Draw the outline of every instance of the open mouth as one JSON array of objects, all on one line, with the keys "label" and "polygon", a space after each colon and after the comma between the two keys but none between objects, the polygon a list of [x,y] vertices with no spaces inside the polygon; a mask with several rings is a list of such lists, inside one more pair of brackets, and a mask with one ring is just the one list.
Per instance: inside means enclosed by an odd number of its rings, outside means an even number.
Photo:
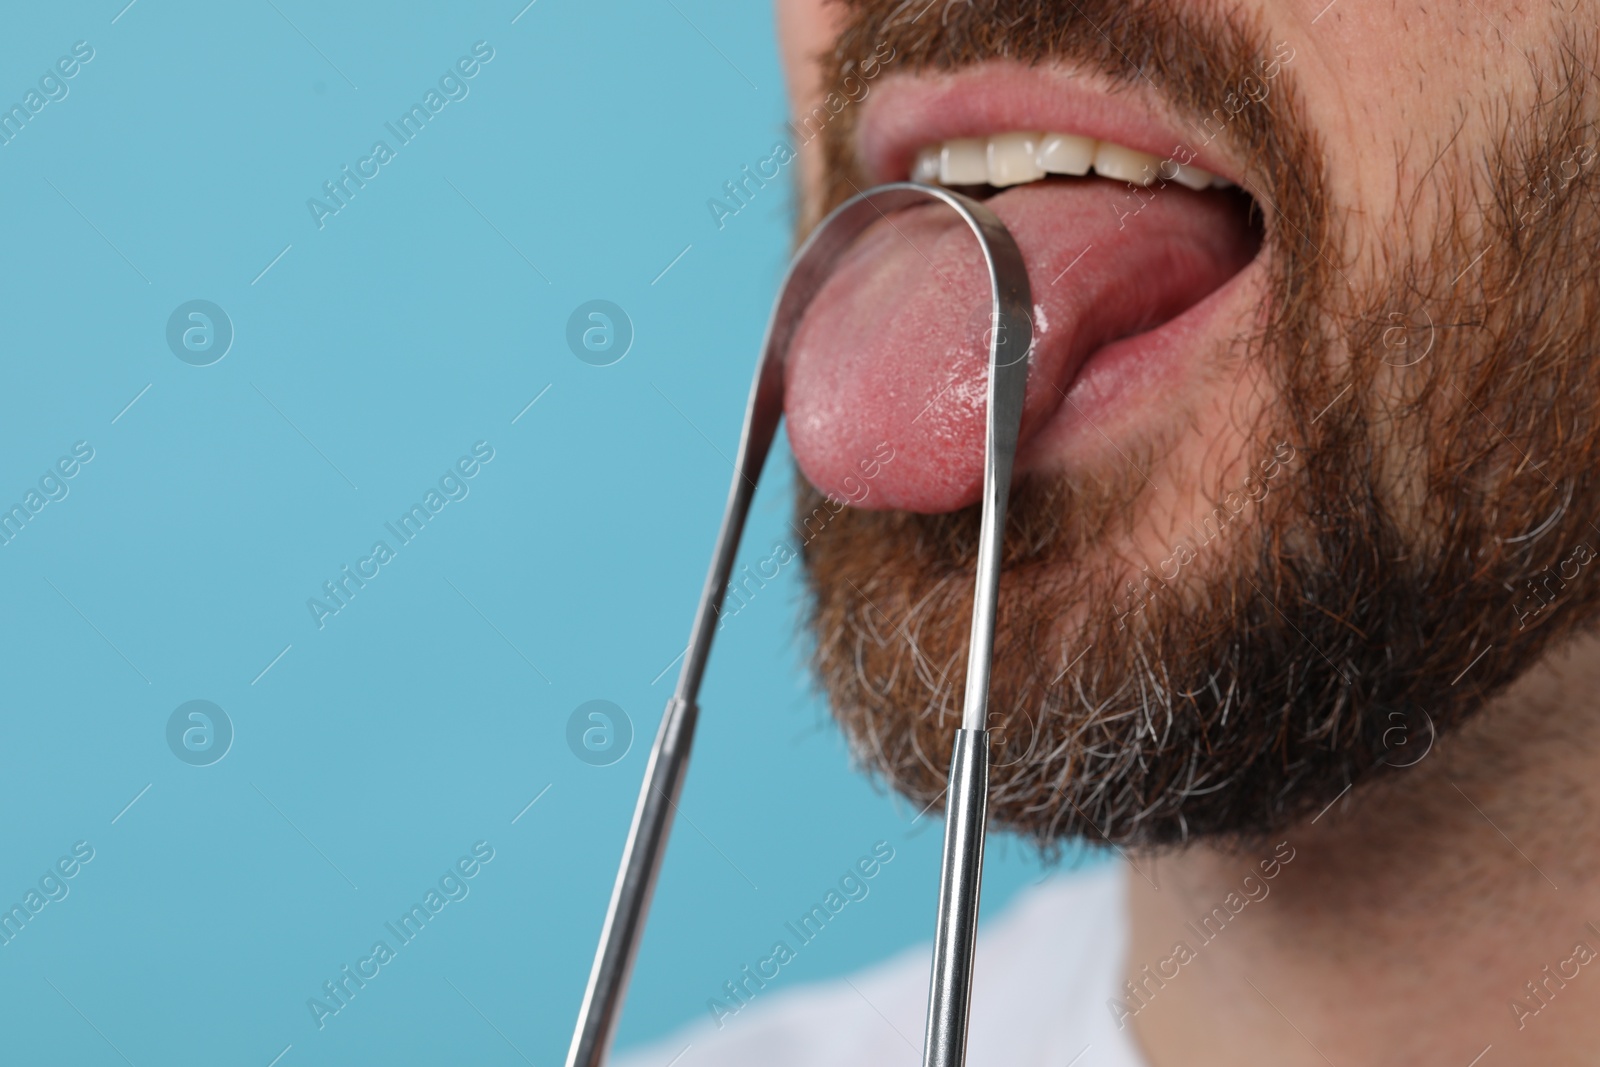
[{"label": "open mouth", "polygon": [[[939,184],[984,200],[1013,233],[1029,269],[1035,342],[1023,417],[1018,472],[1072,463],[1079,454],[1181,417],[1220,351],[1259,316],[1265,292],[1262,213],[1233,179],[1234,164],[1218,151],[1215,133],[1205,140],[1124,94],[1111,94],[1066,75],[1004,67],[886,83],[863,111],[856,148],[872,182],[908,179]],[[818,294],[794,339],[786,369],[786,408],[791,442],[803,472],[819,489],[866,506],[929,512],[953,510],[977,501],[982,483],[989,314],[986,280],[976,248],[960,222],[936,206],[902,212],[866,233]],[[866,464],[888,443],[895,451],[890,465]],[[858,486],[868,467],[876,472],[864,495]]]}]

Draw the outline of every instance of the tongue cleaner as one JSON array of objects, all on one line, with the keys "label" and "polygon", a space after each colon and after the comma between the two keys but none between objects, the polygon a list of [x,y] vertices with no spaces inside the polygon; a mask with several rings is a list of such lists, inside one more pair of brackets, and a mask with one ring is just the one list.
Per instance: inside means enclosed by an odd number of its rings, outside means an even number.
[{"label": "tongue cleaner", "polygon": [[1021,253],[998,217],[981,203],[945,189],[913,183],[893,183],[873,188],[841,204],[811,233],[791,264],[772,312],[747,406],[732,485],[674,694],[668,702],[648,762],[567,1060],[566,1067],[601,1067],[608,1055],[685,774],[698,713],[697,696],[735,556],[756,486],[783,411],[783,359],[805,311],[842,255],[866,228],[892,211],[932,200],[957,212],[978,240],[988,273],[991,304],[985,469],[976,587],[961,727],[956,733],[945,797],[946,825],[923,1064],[927,1067],[960,1067],[964,1065],[986,825],[989,746],[986,719],[1005,513],[1018,439],[1031,345],[1031,291]]}]

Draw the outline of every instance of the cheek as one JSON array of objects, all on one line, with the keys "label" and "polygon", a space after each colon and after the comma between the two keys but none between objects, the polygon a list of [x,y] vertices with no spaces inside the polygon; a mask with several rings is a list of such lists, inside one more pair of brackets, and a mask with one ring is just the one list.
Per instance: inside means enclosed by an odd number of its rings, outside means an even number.
[{"label": "cheek", "polygon": [[819,95],[820,69],[811,58],[823,52],[831,44],[843,19],[823,0],[776,0],[775,7],[777,33],[787,86],[795,102]]},{"label": "cheek", "polygon": [[[1271,35],[1295,45],[1296,57],[1283,68],[1306,106],[1310,123],[1327,141],[1331,197],[1365,216],[1357,236],[1369,242],[1397,242],[1399,234],[1411,236],[1411,251],[1421,251],[1444,218],[1432,203],[1439,173],[1474,165],[1498,137],[1507,112],[1520,115],[1532,102],[1536,71],[1525,55],[1553,45],[1559,24],[1575,17],[1553,5],[1535,5],[1535,12],[1507,0],[1449,0],[1437,6],[1402,0],[1394,5],[1366,9],[1371,18],[1338,18],[1342,2],[1311,28],[1293,28],[1286,22]],[[1459,38],[1463,47],[1441,50],[1437,42]],[[1462,28],[1474,25],[1485,31],[1462,39]],[[1435,167],[1435,157],[1448,140],[1453,147]],[[1459,128],[1459,136],[1439,137],[1439,130]],[[1512,34],[1510,43],[1496,28]]]},{"label": "cheek", "polygon": [[[794,114],[805,113],[818,104],[826,92],[820,81],[822,72],[814,57],[827,51],[842,28],[845,13],[843,5],[821,0],[776,0],[777,31],[788,94]],[[813,195],[819,187],[822,173],[819,146],[813,143],[800,148],[798,161],[803,188]]]}]

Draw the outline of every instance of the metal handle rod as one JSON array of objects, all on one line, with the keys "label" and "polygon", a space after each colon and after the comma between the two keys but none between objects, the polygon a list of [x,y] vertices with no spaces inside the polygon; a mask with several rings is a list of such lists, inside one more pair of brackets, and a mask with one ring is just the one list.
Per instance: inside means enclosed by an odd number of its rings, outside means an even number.
[{"label": "metal handle rod", "polygon": [[[986,703],[999,558],[999,539],[1020,418],[1031,334],[1029,286],[1019,250],[997,216],[979,202],[941,188],[906,182],[877,186],[839,205],[807,238],[789,268],[771,316],[750,393],[729,496],[673,698],[669,702],[651,752],[566,1063],[568,1067],[603,1067],[611,1046],[692,747],[700,687],[722,603],[756,485],[782,415],[782,366],[799,320],[843,254],[867,227],[894,210],[924,202],[940,202],[957,212],[978,239],[988,271],[994,315],[991,321],[988,448],[978,580],[978,608],[988,605],[983,626],[974,617],[974,641],[987,634],[968,655],[982,660],[978,683],[970,657],[964,722],[984,723],[985,707],[973,708],[974,692]],[[977,875],[981,873],[986,780],[979,780],[962,795],[976,791],[979,807],[959,850],[960,863],[974,872],[946,907],[948,874],[941,881],[941,913],[937,943],[950,944],[947,927],[965,931],[967,949],[959,957],[949,987],[957,996],[938,999],[941,1035],[958,1027],[964,1041],[971,968],[971,937],[977,918]],[[987,774],[987,737],[976,765],[980,777]],[[947,826],[946,855],[951,856],[951,831]],[[997,492],[993,480],[1003,470],[1003,481]],[[1006,452],[996,464],[996,444]],[[959,1008],[958,1023],[949,1013]]]},{"label": "metal handle rod", "polygon": [[602,1064],[608,1054],[621,1006],[621,997],[631,975],[635,953],[671,823],[671,815],[681,789],[698,709],[674,696],[667,705],[645,773],[645,788],[640,792],[604,924],[604,933],[591,971],[580,1014],[581,1022],[568,1055],[567,1064]]},{"label": "metal handle rod", "polygon": [[989,732],[960,729],[955,738],[947,788],[946,831],[941,871],[939,905],[924,1052],[925,1067],[961,1067],[965,1058],[986,825],[989,742]]}]

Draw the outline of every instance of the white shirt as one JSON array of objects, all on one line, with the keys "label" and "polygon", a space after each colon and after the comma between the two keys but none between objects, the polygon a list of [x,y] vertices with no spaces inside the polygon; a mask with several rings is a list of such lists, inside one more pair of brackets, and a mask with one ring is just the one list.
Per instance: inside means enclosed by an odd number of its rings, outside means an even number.
[{"label": "white shirt", "polygon": [[[1055,878],[1022,893],[998,919],[979,929],[967,1063],[973,1067],[1145,1067],[1130,1030],[1120,1029],[1108,1005],[1121,985],[1126,944],[1125,869],[1120,863]],[[922,945],[845,979],[780,992],[754,1002],[718,1027],[709,1019],[689,1026],[659,1043],[616,1056],[616,1067],[804,1067],[920,1067],[931,962],[931,945]]]}]

